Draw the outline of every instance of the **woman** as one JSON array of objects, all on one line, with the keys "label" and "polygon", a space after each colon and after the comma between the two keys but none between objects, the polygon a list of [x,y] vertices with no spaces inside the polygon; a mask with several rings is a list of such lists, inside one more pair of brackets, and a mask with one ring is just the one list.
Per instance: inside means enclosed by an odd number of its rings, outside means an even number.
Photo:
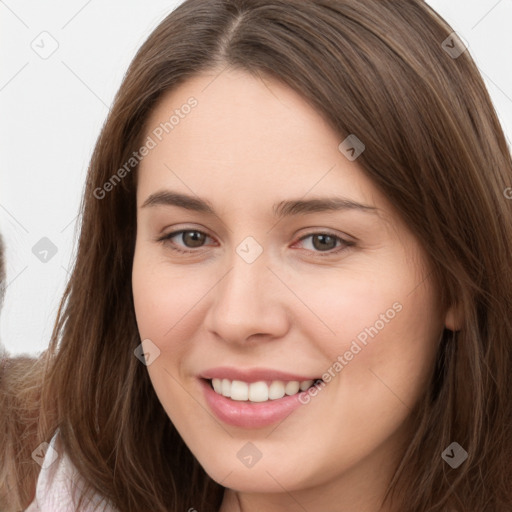
[{"label": "woman", "polygon": [[97,144],[89,170],[78,253],[48,352],[42,390],[39,441],[49,441],[31,510],[54,510],[59,499],[68,500],[62,510],[75,509],[60,478],[67,473],[85,510],[105,505],[107,510],[198,511],[298,510],[425,511],[511,510],[512,323],[512,208],[505,192],[512,182],[512,158],[488,95],[472,59],[450,27],[422,1],[306,0],[188,0],[169,15],[146,41],[131,64]]}]

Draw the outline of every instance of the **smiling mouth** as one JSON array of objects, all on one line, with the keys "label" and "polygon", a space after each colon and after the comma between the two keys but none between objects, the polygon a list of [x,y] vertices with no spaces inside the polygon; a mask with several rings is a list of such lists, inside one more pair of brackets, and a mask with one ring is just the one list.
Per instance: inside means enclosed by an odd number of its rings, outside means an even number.
[{"label": "smiling mouth", "polygon": [[281,399],[286,396],[291,396],[306,391],[318,383],[323,382],[322,379],[299,381],[282,381],[278,380],[272,381],[260,381],[248,383],[240,380],[235,380],[214,378],[212,379],[204,379],[209,383],[211,388],[218,394],[234,401],[258,403]]}]

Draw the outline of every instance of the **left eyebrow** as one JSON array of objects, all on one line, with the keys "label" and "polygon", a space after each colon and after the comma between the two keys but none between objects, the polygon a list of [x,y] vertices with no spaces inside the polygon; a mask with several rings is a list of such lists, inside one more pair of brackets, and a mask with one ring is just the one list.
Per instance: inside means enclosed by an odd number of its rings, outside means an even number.
[{"label": "left eyebrow", "polygon": [[[360,203],[350,199],[341,197],[334,196],[325,198],[314,198],[306,200],[298,199],[288,200],[282,201],[273,205],[273,213],[278,218],[282,218],[290,216],[308,214],[317,212],[328,211],[356,210],[363,212],[377,214],[378,208]],[[211,203],[201,198],[166,190],[163,190],[150,195],[141,206],[141,208],[160,205],[169,206],[174,206],[211,215],[217,215]]]},{"label": "left eyebrow", "polygon": [[306,200],[291,200],[283,201],[273,206],[274,215],[279,218],[283,218],[287,216],[327,211],[357,210],[363,212],[376,214],[378,210],[376,207],[362,204],[347,198],[339,197],[329,197],[327,198],[317,198]]}]

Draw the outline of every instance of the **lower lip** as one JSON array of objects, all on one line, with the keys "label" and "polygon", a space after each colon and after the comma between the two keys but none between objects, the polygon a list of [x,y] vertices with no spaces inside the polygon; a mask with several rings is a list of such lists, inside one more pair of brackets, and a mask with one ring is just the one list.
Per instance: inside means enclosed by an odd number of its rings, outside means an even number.
[{"label": "lower lip", "polygon": [[213,412],[220,420],[226,423],[238,427],[249,428],[258,428],[268,426],[283,420],[295,410],[302,405],[299,399],[300,393],[274,400],[256,403],[245,401],[236,401],[219,394],[212,389],[210,382],[200,378],[200,382],[203,388],[206,401]]}]

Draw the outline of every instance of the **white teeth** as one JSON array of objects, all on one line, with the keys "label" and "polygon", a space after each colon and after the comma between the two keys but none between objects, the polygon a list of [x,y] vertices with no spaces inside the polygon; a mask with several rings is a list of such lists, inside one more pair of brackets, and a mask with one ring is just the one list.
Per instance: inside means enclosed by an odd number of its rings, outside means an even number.
[{"label": "white teeth", "polygon": [[295,394],[299,391],[300,387],[300,383],[297,381],[289,381],[288,383],[287,381],[285,388],[285,392],[287,395],[291,395]]},{"label": "white teeth", "polygon": [[290,381],[286,382],[280,381],[272,381],[270,386],[264,381],[249,383],[237,380],[231,381],[227,379],[221,379],[215,378],[211,380],[215,392],[236,401],[262,402],[279,399],[287,395],[294,395],[300,391],[304,391],[310,388],[314,382],[313,380],[300,381]]},{"label": "white teeth", "polygon": [[218,394],[222,394],[222,381],[219,379],[215,378],[213,379],[212,380],[212,384],[214,388],[214,389]]},{"label": "white teeth", "polygon": [[300,385],[300,389],[301,391],[305,391],[310,388],[313,384],[314,381],[313,380],[310,380],[306,381],[302,381]]},{"label": "white teeth", "polygon": [[285,386],[283,382],[281,381],[274,381],[270,384],[268,395],[269,393],[269,398],[273,400],[281,398],[285,395]]},{"label": "white teeth", "polygon": [[227,379],[223,379],[222,382],[222,395],[226,397],[230,397],[231,395],[231,381],[230,381]]},{"label": "white teeth", "polygon": [[249,387],[247,383],[240,381],[234,380],[231,384],[231,400],[244,401],[248,400],[249,391]]},{"label": "white teeth", "polygon": [[263,402],[269,400],[269,388],[265,382],[257,382],[249,384],[248,399],[253,402]]}]

